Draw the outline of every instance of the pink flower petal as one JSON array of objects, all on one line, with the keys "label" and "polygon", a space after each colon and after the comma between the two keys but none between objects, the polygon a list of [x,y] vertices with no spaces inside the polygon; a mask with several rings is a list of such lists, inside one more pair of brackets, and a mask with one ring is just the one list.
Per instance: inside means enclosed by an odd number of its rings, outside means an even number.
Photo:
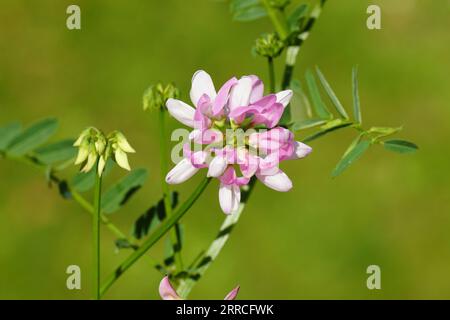
[{"label": "pink flower petal", "polygon": [[230,111],[237,107],[242,106],[248,106],[252,89],[252,77],[245,76],[239,79],[237,84],[233,86],[230,94],[229,107]]},{"label": "pink flower petal", "polygon": [[232,291],[230,291],[224,299],[225,300],[235,300],[236,297],[239,292],[240,288],[240,286],[235,287]]},{"label": "pink flower petal", "polygon": [[252,103],[262,98],[263,97],[264,89],[264,85],[262,81],[256,76],[254,75],[249,76],[252,78],[252,90],[250,96],[250,101],[248,102]]},{"label": "pink flower petal", "polygon": [[222,176],[220,176],[219,180],[220,180],[222,184],[229,185],[233,184],[236,177],[236,174],[234,169],[232,166],[228,166]]},{"label": "pink flower petal", "polygon": [[253,176],[256,172],[258,168],[259,164],[259,159],[257,156],[252,154],[246,150],[243,152],[238,152],[238,164],[240,165],[240,169],[244,177],[249,178]]},{"label": "pink flower petal", "polygon": [[177,293],[171,284],[168,277],[166,275],[161,281],[159,287],[159,293],[162,299],[165,300],[182,300],[182,299]]},{"label": "pink flower petal", "polygon": [[222,112],[224,107],[228,101],[231,88],[238,83],[238,80],[234,77],[233,77],[224,84],[220,89],[214,102],[212,109],[212,114],[215,116],[220,115]]}]

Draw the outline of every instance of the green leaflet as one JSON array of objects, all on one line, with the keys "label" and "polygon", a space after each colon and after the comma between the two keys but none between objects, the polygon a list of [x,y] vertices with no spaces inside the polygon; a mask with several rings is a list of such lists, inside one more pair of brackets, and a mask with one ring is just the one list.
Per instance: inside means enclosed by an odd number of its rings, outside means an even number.
[{"label": "green leaflet", "polygon": [[352,164],[361,157],[364,152],[369,148],[370,144],[370,142],[366,140],[359,142],[352,147],[354,148],[349,148],[345,153],[345,154],[336,166],[332,173],[332,177],[336,177],[342,173],[344,171]]},{"label": "green leaflet", "polygon": [[403,140],[388,140],[383,142],[383,145],[385,149],[391,151],[399,153],[412,153],[418,150],[418,146],[415,144],[411,142]]},{"label": "green leaflet", "polygon": [[300,4],[297,8],[296,7],[288,17],[287,20],[288,25],[291,32],[296,31],[300,31],[301,23],[300,23],[303,17],[304,18],[305,17],[308,10],[309,6],[308,4]]},{"label": "green leaflet", "polygon": [[96,170],[92,170],[87,173],[80,172],[76,174],[73,178],[71,182],[71,185],[73,189],[79,192],[85,192],[94,187],[95,181]]},{"label": "green leaflet", "polygon": [[314,76],[312,72],[308,69],[305,74],[305,76],[307,83],[308,88],[310,93],[314,108],[318,116],[323,119],[331,119],[332,115],[327,108],[322,99]]},{"label": "green leaflet", "polygon": [[230,10],[233,16],[233,19],[237,21],[250,21],[258,19],[267,16],[267,12],[263,7],[260,0],[232,0],[230,4]]},{"label": "green leaflet", "polygon": [[327,122],[325,121],[327,120],[319,119],[308,119],[304,120],[296,122],[292,125],[292,129],[293,131],[297,131],[306,129],[321,125],[322,125]]},{"label": "green leaflet", "polygon": [[[152,232],[160,223],[162,221],[166,218],[166,214],[163,199],[160,199],[157,204],[151,207],[137,219],[133,226],[132,234],[137,240],[141,239]],[[177,206],[178,202],[178,192],[172,192],[171,200],[171,204],[173,209]]]},{"label": "green leaflet", "polygon": [[69,160],[75,158],[77,153],[77,149],[73,146],[74,140],[72,139],[67,139],[41,147],[35,150],[34,157],[40,162],[48,165]]},{"label": "green leaflet", "polygon": [[247,9],[251,7],[260,6],[260,0],[232,0],[230,3],[230,10],[233,14],[234,13]]},{"label": "green leaflet", "polygon": [[300,101],[301,105],[301,106],[305,108],[305,112],[308,118],[310,118],[313,116],[312,112],[311,105],[307,96],[302,88],[301,82],[297,79],[293,79],[290,84],[291,89],[292,89],[295,94],[294,97],[298,97]]},{"label": "green leaflet", "polygon": [[13,122],[1,127],[0,128],[0,151],[5,151],[10,144],[20,133],[22,129],[21,124],[18,122]]},{"label": "green leaflet", "polygon": [[14,156],[21,156],[33,150],[37,147],[46,142],[55,132],[57,128],[58,124],[57,120],[54,118],[49,118],[40,121],[27,128],[27,129],[13,139],[10,144],[6,151],[9,155]]},{"label": "green leaflet", "polygon": [[148,175],[147,169],[140,168],[132,171],[126,176],[120,180],[106,191],[102,196],[102,204],[101,202],[102,211],[107,214],[111,214],[121,208],[129,199],[144,183]]},{"label": "green leaflet", "polygon": [[244,22],[256,20],[263,17],[267,16],[267,12],[266,11],[263,7],[259,6],[253,6],[255,7],[250,7],[243,10],[237,12],[233,14],[233,18],[234,20]]},{"label": "green leaflet", "polygon": [[341,120],[341,122],[334,126],[330,127],[327,126],[327,128],[321,130],[307,137],[302,141],[306,143],[314,140],[324,135],[339,129],[350,126],[353,124],[349,122],[342,122],[342,119],[335,119],[337,120]]},{"label": "green leaflet", "polygon": [[362,123],[362,119],[360,107],[359,93],[358,90],[358,80],[357,76],[358,70],[356,66],[352,68],[352,84],[353,102],[354,116],[356,123],[360,124]]},{"label": "green leaflet", "polygon": [[348,115],[337,96],[336,95],[329,84],[325,77],[317,66],[316,67],[316,71],[318,75],[320,81],[322,85],[329,97],[338,112],[343,118],[348,119],[349,119]]}]

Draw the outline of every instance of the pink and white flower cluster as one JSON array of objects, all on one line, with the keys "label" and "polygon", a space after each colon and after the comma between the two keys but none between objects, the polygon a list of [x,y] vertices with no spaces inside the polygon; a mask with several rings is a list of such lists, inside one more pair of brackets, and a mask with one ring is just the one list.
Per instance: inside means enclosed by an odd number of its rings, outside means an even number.
[{"label": "pink and white flower cluster", "polygon": [[190,95],[194,108],[180,100],[168,99],[166,105],[170,114],[183,124],[193,129],[189,136],[190,143],[186,143],[183,148],[183,159],[166,175],[166,183],[177,184],[186,181],[202,168],[208,168],[207,176],[220,179],[219,199],[221,208],[228,215],[238,210],[241,196],[240,188],[248,184],[254,175],[267,186],[277,191],[286,192],[292,188],[292,181],[279,167],[280,161],[303,158],[313,150],[309,146],[294,140],[294,133],[278,125],[285,108],[289,103],[292,96],[292,90],[285,90],[275,94],[264,95],[264,84],[258,77],[253,75],[229,79],[217,92],[210,75],[203,71],[198,71],[193,75]]}]

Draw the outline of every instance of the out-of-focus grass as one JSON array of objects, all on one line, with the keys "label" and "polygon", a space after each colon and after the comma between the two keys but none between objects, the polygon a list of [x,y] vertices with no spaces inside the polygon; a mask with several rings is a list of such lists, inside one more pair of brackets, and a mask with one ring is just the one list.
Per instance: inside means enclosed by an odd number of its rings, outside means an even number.
[{"label": "out-of-focus grass", "polygon": [[[359,64],[363,118],[367,125],[405,126],[402,136],[418,143],[421,151],[411,156],[395,155],[375,146],[340,178],[331,180],[330,172],[353,137],[351,130],[337,133],[313,143],[314,152],[305,160],[282,164],[295,183],[291,193],[281,194],[259,185],[233,236],[217,261],[193,292],[192,298],[220,298],[237,283],[241,285],[240,298],[450,298],[450,244],[449,157],[450,121],[448,84],[450,40],[448,16],[449,5],[446,1],[377,0],[382,9],[382,31],[369,31],[365,26],[367,1],[330,1],[301,52],[295,78],[301,79],[305,68],[318,64],[347,108],[351,106],[350,74],[352,65]],[[141,95],[148,85],[157,81],[176,81],[186,99],[192,73],[199,68],[206,69],[219,84],[234,75],[254,73],[266,79],[266,62],[250,55],[251,44],[259,34],[271,30],[268,20],[247,23],[232,22],[226,4],[207,0],[131,1],[124,3],[105,1],[77,1],[82,11],[82,31],[68,31],[65,26],[65,8],[73,2],[9,0],[0,4],[0,123],[18,119],[26,123],[51,115],[60,118],[59,138],[74,136],[86,126],[95,125],[106,130],[122,129],[138,152],[131,157],[132,167],[149,167],[150,179],[132,202],[111,218],[126,231],[133,220],[160,197],[156,114],[141,112]],[[0,298],[89,298],[90,256],[90,218],[75,204],[61,199],[55,190],[48,190],[42,175],[31,168],[1,159],[0,167]],[[187,230],[185,260],[192,259],[214,236],[223,216],[218,205],[217,186],[215,181],[183,221]],[[158,274],[144,258],[117,282],[106,298],[157,299]],[[103,275],[108,274],[127,253],[114,254],[113,237],[105,230],[103,234]],[[82,291],[68,291],[65,286],[65,269],[72,263],[82,267]],[[369,291],[366,287],[366,267],[371,264],[381,265],[382,291]],[[197,177],[178,187],[183,200],[198,181]],[[149,253],[157,258],[161,253],[162,245]],[[174,129],[178,124],[173,120],[170,125]]]}]

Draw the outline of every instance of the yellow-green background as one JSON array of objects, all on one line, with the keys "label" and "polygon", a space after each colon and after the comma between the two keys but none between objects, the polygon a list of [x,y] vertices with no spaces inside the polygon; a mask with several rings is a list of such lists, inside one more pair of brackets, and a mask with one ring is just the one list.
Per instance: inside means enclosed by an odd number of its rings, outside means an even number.
[{"label": "yellow-green background", "polygon": [[[306,68],[318,64],[347,108],[351,107],[351,67],[358,63],[360,72],[360,91],[365,125],[405,126],[401,136],[417,143],[421,151],[414,155],[397,155],[376,146],[339,178],[331,180],[330,172],[355,134],[350,130],[343,130],[312,143],[314,152],[306,159],[282,165],[294,182],[293,191],[282,194],[259,185],[225,249],[192,294],[191,298],[222,298],[236,283],[241,285],[240,298],[256,299],[375,298],[450,298],[450,241],[449,166],[450,114],[449,109],[450,3],[446,1],[390,0],[378,1],[331,1],[301,51],[295,77],[301,79]],[[147,86],[157,81],[176,81],[186,100],[193,72],[201,68],[207,70],[219,85],[232,76],[254,73],[267,80],[266,63],[249,52],[254,40],[261,32],[271,31],[270,21],[264,19],[251,23],[232,22],[226,3],[205,0],[57,1],[2,0],[0,7],[0,124],[19,119],[26,124],[50,115],[60,118],[60,128],[55,139],[76,136],[85,126],[94,125],[106,131],[121,129],[138,152],[129,158],[133,167],[146,167],[151,171],[146,185],[126,207],[111,217],[123,230],[128,230],[135,218],[160,197],[157,114],[143,113],[140,99]],[[90,297],[91,236],[90,218],[75,203],[61,199],[56,191],[47,188],[42,174],[32,168],[6,160],[0,160],[0,298],[56,298],[77,299]],[[213,239],[224,216],[219,208],[217,181],[213,183],[182,221],[187,229],[185,260],[190,260]],[[161,277],[144,257],[112,287],[106,298],[158,299],[157,287]],[[102,235],[102,274],[107,275],[129,252],[114,253],[113,236],[105,229]],[[68,291],[65,286],[65,269],[71,263],[82,267],[82,291]],[[82,13],[82,31],[70,31],[65,27],[66,7],[71,3],[80,4]],[[365,27],[368,4],[380,4],[382,11],[382,30],[372,32]],[[371,291],[366,288],[366,267],[372,264],[380,265],[382,272],[382,291]],[[205,173],[201,172],[193,179],[178,187],[183,201]],[[118,169],[105,183],[125,174]],[[162,245],[149,253],[160,258]],[[178,124],[172,119],[169,126],[176,128]]]}]

